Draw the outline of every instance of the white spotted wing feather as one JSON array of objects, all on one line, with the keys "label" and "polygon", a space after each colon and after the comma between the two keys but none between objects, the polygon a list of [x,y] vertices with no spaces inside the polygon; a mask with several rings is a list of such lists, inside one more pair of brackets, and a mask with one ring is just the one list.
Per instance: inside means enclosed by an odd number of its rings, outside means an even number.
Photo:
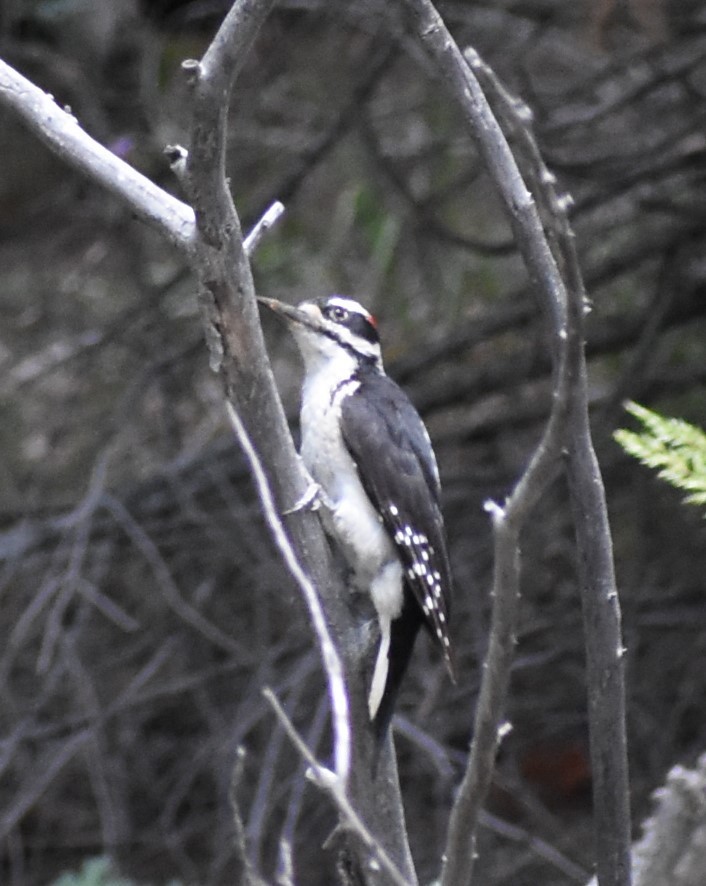
[{"label": "white spotted wing feather", "polygon": [[425,624],[441,651],[450,674],[454,678],[454,668],[448,628],[451,580],[440,501],[440,488],[437,467],[426,429],[408,397],[390,378],[383,374],[368,373],[359,376],[360,386],[341,403],[341,428],[344,441],[358,469],[361,482],[383,522],[393,542],[402,566],[404,578],[423,614]]}]

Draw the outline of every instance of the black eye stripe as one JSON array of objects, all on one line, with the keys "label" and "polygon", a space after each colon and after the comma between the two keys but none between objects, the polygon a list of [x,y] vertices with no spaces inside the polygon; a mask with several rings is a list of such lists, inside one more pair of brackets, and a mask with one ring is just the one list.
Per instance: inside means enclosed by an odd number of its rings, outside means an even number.
[{"label": "black eye stripe", "polygon": [[[356,310],[348,309],[342,304],[331,301],[326,297],[315,301],[325,319],[330,321],[340,327],[348,330],[355,336],[371,344],[379,345],[379,336],[374,323],[367,314],[360,312],[364,309]],[[333,329],[329,336],[339,340]]]},{"label": "black eye stripe", "polygon": [[371,322],[365,317],[359,314],[350,314],[344,324],[356,335],[371,343],[379,343],[379,338],[377,330]]}]

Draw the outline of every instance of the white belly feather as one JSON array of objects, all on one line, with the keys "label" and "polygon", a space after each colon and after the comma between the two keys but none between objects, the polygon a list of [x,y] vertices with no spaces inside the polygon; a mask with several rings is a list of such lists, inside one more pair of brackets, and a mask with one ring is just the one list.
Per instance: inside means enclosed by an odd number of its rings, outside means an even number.
[{"label": "white belly feather", "polygon": [[302,433],[301,456],[312,477],[323,489],[328,500],[322,514],[327,531],[335,537],[356,577],[356,584],[371,595],[378,617],[381,633],[381,640],[372,679],[368,702],[370,718],[374,718],[383,695],[387,679],[391,621],[401,616],[403,601],[403,570],[394,546],[381,518],[372,505],[360,481],[357,469],[343,441],[340,429],[340,401],[346,396],[354,393],[360,383],[354,380],[344,383],[331,400],[331,378],[307,377],[304,388],[301,421]]},{"label": "white belly feather", "polygon": [[359,479],[357,470],[341,436],[339,421],[341,397],[354,392],[359,383],[354,380],[341,388],[331,405],[328,398],[315,390],[313,385],[305,387],[305,395],[302,407],[302,458],[313,478],[324,490],[331,506],[330,513],[325,507],[324,515],[327,531],[336,537],[361,587],[372,594],[377,611],[393,619],[400,615],[402,600],[402,570],[394,545],[378,514],[372,505]]}]

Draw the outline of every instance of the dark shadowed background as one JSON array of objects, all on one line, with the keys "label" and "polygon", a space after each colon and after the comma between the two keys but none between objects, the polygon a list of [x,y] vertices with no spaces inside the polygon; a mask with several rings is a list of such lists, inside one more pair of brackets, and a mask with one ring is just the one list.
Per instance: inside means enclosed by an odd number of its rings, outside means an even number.
[{"label": "dark shadowed background", "polygon": [[[229,790],[237,746],[248,752],[237,794],[254,863],[273,879],[281,837],[293,841],[296,882],[315,886],[333,881],[323,844],[335,821],[330,807],[304,779],[304,768],[260,695],[270,685],[313,747],[327,755],[327,703],[318,655],[301,602],[270,543],[244,463],[226,423],[220,385],[207,366],[195,286],[175,251],[110,198],[64,166],[5,112],[0,114],[0,882],[43,885],[89,856],[111,853],[129,875],[156,883],[231,883],[234,852]],[[545,331],[501,211],[462,123],[383,3],[284,0],[267,22],[234,91],[229,155],[232,192],[247,229],[274,199],[284,200],[288,214],[257,250],[254,265],[259,292],[288,301],[340,291],[357,297],[378,315],[389,372],[407,389],[426,420],[439,457],[456,587],[453,629],[462,679],[452,688],[427,639],[420,640],[398,709],[397,744],[412,847],[423,880],[436,874],[451,800],[467,751],[487,627],[491,535],[482,502],[506,494],[533,449],[551,396]],[[706,746],[706,527],[701,513],[622,454],[610,434],[629,421],[620,404],[628,397],[705,425],[706,339],[706,14],[701,3],[677,1],[450,0],[438,6],[460,45],[471,43],[535,113],[535,130],[548,165],[574,200],[572,219],[592,304],[588,325],[593,427],[609,498],[626,642],[631,780],[636,822],[650,810],[649,796],[676,761],[691,763]],[[559,483],[545,497],[523,544],[523,611],[508,716],[514,728],[504,742],[480,845],[482,883],[580,884],[591,867],[590,788],[580,610],[566,492]],[[0,55],[70,108],[88,132],[163,186],[179,193],[161,149],[186,137],[189,110],[178,63],[201,54],[228,4],[220,0],[11,0],[0,5]],[[296,423],[299,368],[293,346],[275,322],[264,319],[271,355],[287,410]]]}]

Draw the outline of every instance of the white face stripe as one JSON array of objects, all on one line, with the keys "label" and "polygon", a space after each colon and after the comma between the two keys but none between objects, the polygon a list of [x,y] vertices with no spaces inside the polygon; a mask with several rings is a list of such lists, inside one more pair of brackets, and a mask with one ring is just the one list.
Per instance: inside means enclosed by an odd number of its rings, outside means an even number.
[{"label": "white face stripe", "polygon": [[353,299],[343,296],[333,296],[328,299],[328,304],[339,307],[352,313],[358,314],[370,319],[371,315],[362,305]]},{"label": "white face stripe", "polygon": [[[376,342],[370,342],[356,335],[344,326],[328,320],[324,317],[318,304],[312,301],[304,301],[298,305],[300,310],[314,318],[322,327],[326,329],[342,344],[363,357],[381,363],[382,359],[381,346]],[[328,299],[327,304],[342,308],[350,313],[359,315],[370,321],[371,315],[360,303],[344,296],[333,296]],[[324,342],[319,342],[322,350],[326,347]]]},{"label": "white face stripe", "polygon": [[326,323],[334,331],[336,336],[342,343],[347,345],[361,355],[379,360],[381,359],[381,349],[378,343],[369,342],[354,334],[348,329],[333,323]]}]

